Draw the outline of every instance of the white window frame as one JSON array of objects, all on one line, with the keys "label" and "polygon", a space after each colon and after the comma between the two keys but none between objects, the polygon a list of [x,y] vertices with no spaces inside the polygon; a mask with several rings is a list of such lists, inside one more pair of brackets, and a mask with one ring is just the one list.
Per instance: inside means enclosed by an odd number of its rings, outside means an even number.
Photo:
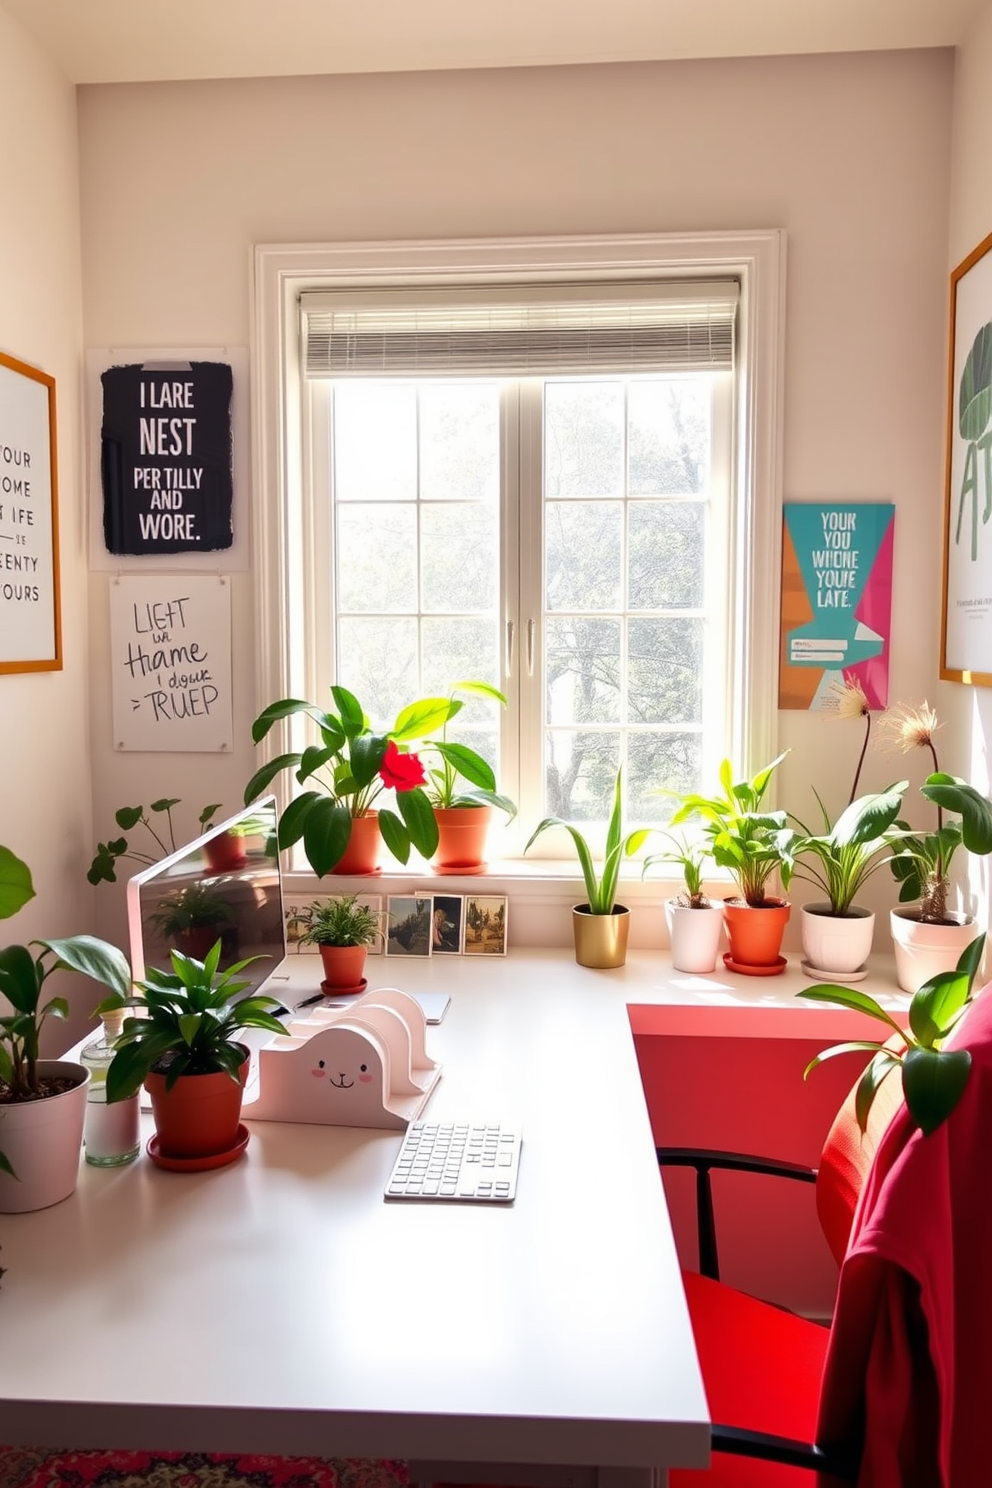
[{"label": "white window frame", "polygon": [[[292,644],[293,635],[327,633],[330,622],[325,577],[317,571],[316,555],[328,551],[321,503],[290,497],[326,474],[311,468],[312,450],[328,447],[309,426],[310,407],[301,376],[299,294],[309,289],[398,285],[440,287],[482,281],[615,277],[691,279],[736,276],[741,284],[732,502],[733,544],[741,559],[732,571],[729,604],[736,649],[727,666],[733,736],[726,741],[726,752],[749,773],[776,753],[781,534],[785,260],[785,233],[775,229],[701,234],[362,243],[257,245],[253,251],[252,356],[256,713],[277,697],[316,697],[305,658]],[[499,876],[530,876],[534,868],[520,863]],[[271,752],[287,748],[285,737],[272,730]]]}]

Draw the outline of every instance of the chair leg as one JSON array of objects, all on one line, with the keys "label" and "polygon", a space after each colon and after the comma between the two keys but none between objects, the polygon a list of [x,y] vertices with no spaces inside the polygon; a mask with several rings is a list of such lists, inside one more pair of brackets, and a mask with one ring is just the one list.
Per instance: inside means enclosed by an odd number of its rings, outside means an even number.
[{"label": "chair leg", "polygon": [[715,1280],[720,1280],[715,1221],[710,1174],[709,1167],[700,1166],[696,1172],[696,1199],[698,1234],[699,1264],[701,1274]]}]

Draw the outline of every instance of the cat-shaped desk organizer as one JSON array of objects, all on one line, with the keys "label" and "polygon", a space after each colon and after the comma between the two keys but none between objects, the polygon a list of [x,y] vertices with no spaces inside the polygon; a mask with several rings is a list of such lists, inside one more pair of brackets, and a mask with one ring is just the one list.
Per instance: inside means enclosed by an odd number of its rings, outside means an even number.
[{"label": "cat-shaped desk organizer", "polygon": [[244,1118],[402,1130],[421,1113],[442,1069],[426,1052],[426,1018],[417,1000],[399,989],[381,989],[365,993],[347,1008],[317,1008],[307,1017],[290,1020],[286,1035],[274,1036],[258,1053],[258,1097],[243,1106]]}]

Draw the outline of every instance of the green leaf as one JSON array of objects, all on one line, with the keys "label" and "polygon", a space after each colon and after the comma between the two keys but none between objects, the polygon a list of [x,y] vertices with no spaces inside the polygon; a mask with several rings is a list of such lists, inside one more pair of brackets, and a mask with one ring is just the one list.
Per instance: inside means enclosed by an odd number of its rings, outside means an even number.
[{"label": "green leaf", "polygon": [[261,767],[253,776],[245,788],[244,803],[248,805],[266,791],[271,782],[282,770],[298,766],[302,757],[299,753],[287,753],[277,757]]},{"label": "green leaf", "polygon": [[252,739],[256,744],[263,739],[275,723],[302,711],[313,713],[317,712],[313,705],[304,700],[292,699],[284,699],[270,704],[252,723]]},{"label": "green leaf", "polygon": [[992,410],[992,324],[986,324],[979,329],[969,351],[961,377],[958,402],[958,421],[961,438],[970,443],[976,442],[986,430]]},{"label": "green leaf", "polygon": [[968,1001],[971,986],[970,977],[956,972],[945,972],[934,975],[913,995],[909,1010],[910,1027],[923,1047],[931,1048],[950,1031],[958,1015]]},{"label": "green leaf", "polygon": [[26,864],[7,848],[0,846],[0,919],[11,917],[35,896],[35,892],[30,871]]},{"label": "green leaf", "polygon": [[452,693],[462,692],[494,700],[504,707],[507,707],[507,699],[499,689],[487,683],[475,680],[464,680],[455,683],[451,689]]},{"label": "green leaf", "polygon": [[879,1088],[894,1066],[902,1062],[899,1057],[890,1050],[879,1049],[874,1059],[869,1063],[858,1085],[855,1100],[855,1114],[860,1130],[866,1132],[870,1109]]},{"label": "green leaf", "polygon": [[347,738],[351,741],[369,728],[368,721],[361,705],[356,697],[348,689],[335,685],[330,688],[340,719],[341,725]]},{"label": "green leaf", "polygon": [[854,844],[862,845],[880,838],[893,824],[898,817],[902,804],[903,794],[909,782],[901,782],[884,792],[862,796],[854,801],[842,812],[829,835],[829,839],[838,846]]},{"label": "green leaf", "polygon": [[41,982],[39,969],[27,947],[20,945],[10,945],[0,951],[0,991],[18,1013],[33,1014],[37,1007]]},{"label": "green leaf", "polygon": [[960,833],[963,842],[968,851],[981,855],[992,853],[992,804],[989,799],[963,780],[940,772],[930,775],[920,789],[923,796],[944,810],[955,812],[961,816]]},{"label": "green leaf", "polygon": [[409,743],[424,739],[444,726],[456,710],[456,706],[450,698],[433,697],[418,701],[400,711],[389,734],[398,743]]},{"label": "green leaf", "polygon": [[828,1060],[841,1055],[854,1052],[879,1052],[879,1046],[877,1041],[864,1041],[859,1040],[846,1042],[832,1046],[816,1055],[805,1068],[803,1076],[805,1081],[810,1072]]},{"label": "green leaf", "polygon": [[161,798],[151,804],[150,810],[157,813],[168,812],[174,807],[180,804],[180,798]]},{"label": "green leaf", "polygon": [[[1,1149],[0,1151],[0,1171],[4,1172],[17,1181],[17,1175],[9,1160]],[[4,1273],[0,1270],[0,1276]]]},{"label": "green leaf", "polygon": [[302,753],[296,777],[299,783],[302,783],[325,765],[334,757],[335,751],[329,747],[308,746]]},{"label": "green leaf", "polygon": [[304,847],[307,858],[318,877],[322,877],[337,865],[344,853],[350,838],[352,818],[347,806],[322,796],[314,802],[307,817],[303,837]]},{"label": "green leaf", "polygon": [[433,810],[423,788],[417,787],[408,791],[396,791],[396,804],[409,832],[410,840],[424,858],[429,859],[437,850],[439,836],[437,822]]},{"label": "green leaf", "polygon": [[957,971],[967,976],[970,984],[972,983],[979,970],[983,958],[986,940],[986,935],[984,931],[965,947],[957,963]]},{"label": "green leaf", "polygon": [[38,940],[33,943],[43,946],[55,955],[57,967],[73,970],[90,977],[106,986],[123,1001],[130,995],[132,983],[130,966],[126,957],[116,946],[88,935],[80,935],[64,939]]},{"label": "green leaf", "polygon": [[279,849],[285,849],[291,847],[303,836],[309,815],[316,804],[329,798],[316,791],[308,791],[295,798],[290,803],[282,814],[279,823],[277,837]]},{"label": "green leaf", "polygon": [[949,1050],[936,1050],[925,1048],[913,1048],[908,1051],[903,1062],[903,1090],[907,1106],[914,1119],[926,1135],[930,1135],[947,1117],[958,1103],[966,1085],[971,1063],[971,1054],[967,1049]]},{"label": "green leaf", "polygon": [[808,1000],[832,1003],[860,1011],[884,1023],[901,1036],[905,1036],[897,1022],[884,1010],[874,998],[855,987],[829,984],[819,984],[801,990],[796,995]]},{"label": "green leaf", "polygon": [[138,825],[142,818],[144,809],[141,805],[134,807],[122,807],[115,812],[115,821],[122,830],[128,831]]},{"label": "green leaf", "polygon": [[384,808],[379,810],[378,817],[380,834],[388,850],[401,864],[408,863],[410,852],[410,837],[404,824],[398,816],[390,810]]},{"label": "green leaf", "polygon": [[437,751],[455,770],[457,774],[483,790],[494,792],[496,787],[495,775],[487,761],[475,751],[463,744],[438,741],[433,746]]},{"label": "green leaf", "polygon": [[385,735],[373,734],[369,733],[351,738],[349,749],[351,773],[359,789],[367,786],[378,774],[386,751],[388,740]]}]

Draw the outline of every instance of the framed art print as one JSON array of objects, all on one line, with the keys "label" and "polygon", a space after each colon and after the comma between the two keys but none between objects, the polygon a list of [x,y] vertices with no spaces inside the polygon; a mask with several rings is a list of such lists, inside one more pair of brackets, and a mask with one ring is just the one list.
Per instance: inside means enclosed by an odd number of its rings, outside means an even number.
[{"label": "framed art print", "polygon": [[991,234],[952,272],[951,287],[941,634],[941,674],[942,679],[983,686],[992,685],[992,425],[992,239]]},{"label": "framed art print", "polygon": [[0,673],[62,670],[56,450],[55,380],[35,367],[0,353]]}]

